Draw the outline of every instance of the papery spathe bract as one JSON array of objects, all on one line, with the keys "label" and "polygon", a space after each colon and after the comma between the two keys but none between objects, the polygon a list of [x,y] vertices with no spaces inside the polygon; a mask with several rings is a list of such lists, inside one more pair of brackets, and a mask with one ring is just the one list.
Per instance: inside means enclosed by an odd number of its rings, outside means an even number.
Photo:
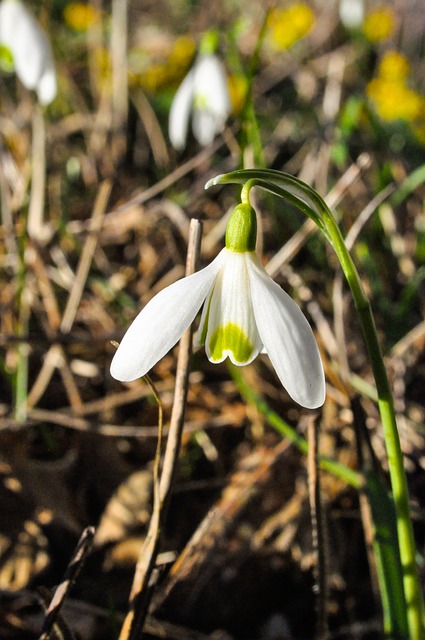
[{"label": "papery spathe bract", "polygon": [[193,67],[189,72],[176,92],[171,108],[169,118],[169,134],[171,142],[176,150],[183,149],[186,143],[190,119],[192,116],[192,128],[195,139],[203,146],[210,144],[214,138],[223,128],[231,108],[226,75],[220,61],[216,55],[211,53],[206,54],[200,53],[197,58]]},{"label": "papery spathe bract", "polygon": [[8,49],[12,55],[14,70],[24,86],[28,89],[36,90],[39,102],[44,105],[48,104],[55,98],[57,91],[56,76],[50,44],[46,35],[23,3],[19,0],[3,0],[0,4],[0,45]]},{"label": "papery spathe bract", "polygon": [[[255,225],[250,205],[238,205],[230,218],[226,238],[226,246],[208,267],[169,286],[152,299],[135,319],[124,336],[111,364],[111,375],[120,381],[129,381],[145,375],[155,363],[173,347],[204,305],[198,335],[198,344],[204,344],[209,360],[215,364],[228,358],[237,366],[249,364],[262,351],[267,352],[279,378],[291,397],[302,406],[313,409],[322,405],[325,398],[325,385],[323,369],[318,348],[309,324],[297,305],[266,272],[252,246]],[[239,226],[242,236],[237,238],[233,230]],[[241,225],[241,218],[245,215],[247,222]]]}]

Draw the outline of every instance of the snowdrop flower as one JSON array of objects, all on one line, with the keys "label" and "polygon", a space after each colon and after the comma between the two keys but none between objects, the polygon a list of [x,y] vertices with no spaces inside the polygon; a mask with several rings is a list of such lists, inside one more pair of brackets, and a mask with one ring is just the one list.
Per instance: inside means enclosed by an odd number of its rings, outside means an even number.
[{"label": "snowdrop flower", "polygon": [[363,23],[364,17],[364,0],[340,0],[339,7],[339,13],[342,24],[348,29],[359,29]]},{"label": "snowdrop flower", "polygon": [[210,362],[219,363],[228,357],[236,365],[248,365],[261,352],[267,353],[281,382],[291,397],[302,406],[313,409],[322,405],[325,397],[324,373],[317,345],[308,322],[297,305],[265,271],[255,251],[256,233],[256,213],[248,203],[242,203],[235,208],[229,220],[226,232],[226,245],[210,265],[198,272],[174,283],[155,296],[138,315],[128,329],[111,363],[111,376],[122,381],[131,381],[146,374],[177,342],[203,307],[197,342],[204,345]]},{"label": "snowdrop flower", "polygon": [[230,99],[227,78],[219,59],[211,50],[210,39],[206,38],[207,45],[201,46],[201,50],[192,68],[186,76],[177,91],[172,104],[169,116],[169,136],[172,144],[177,151],[184,148],[187,138],[190,117],[192,114],[192,129],[196,140],[203,146],[210,144],[214,138],[223,128],[231,109]]},{"label": "snowdrop flower", "polygon": [[20,0],[3,0],[0,4],[0,47],[7,50],[12,57],[13,65],[12,66],[24,86],[28,89],[35,89],[40,103],[46,105],[53,100],[57,93],[56,77],[51,49],[48,39],[36,21]]}]

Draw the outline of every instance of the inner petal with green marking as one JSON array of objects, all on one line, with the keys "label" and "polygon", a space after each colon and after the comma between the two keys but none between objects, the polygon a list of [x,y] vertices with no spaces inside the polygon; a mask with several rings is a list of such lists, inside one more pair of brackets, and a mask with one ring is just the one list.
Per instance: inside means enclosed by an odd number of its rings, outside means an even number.
[{"label": "inner petal with green marking", "polygon": [[232,361],[239,364],[244,364],[250,361],[253,353],[254,346],[239,326],[230,322],[224,326],[220,326],[215,329],[208,341],[210,354],[210,360],[213,362],[221,362],[227,356],[231,356]]},{"label": "inner petal with green marking", "polygon": [[248,272],[247,267],[247,260],[251,259],[250,252],[238,252],[224,248],[225,259],[213,285],[212,289],[205,302],[198,334],[198,344],[205,342],[206,353],[211,362],[215,363],[222,362],[227,356],[236,365],[248,364],[256,357],[263,347],[256,324],[252,305]]}]

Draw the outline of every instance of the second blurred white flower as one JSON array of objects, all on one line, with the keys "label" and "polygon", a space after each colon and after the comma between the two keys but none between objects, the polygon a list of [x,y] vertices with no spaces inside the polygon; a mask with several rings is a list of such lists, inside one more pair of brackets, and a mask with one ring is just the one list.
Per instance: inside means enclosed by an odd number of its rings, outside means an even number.
[{"label": "second blurred white flower", "polygon": [[231,109],[229,92],[226,74],[218,57],[212,53],[200,53],[191,69],[178,89],[173,101],[169,118],[169,134],[171,142],[175,149],[179,150],[183,149],[186,143],[190,119],[192,115],[192,128],[195,139],[203,146],[210,144],[214,138],[223,128]]},{"label": "second blurred white flower", "polygon": [[40,103],[44,105],[49,103],[55,98],[57,91],[56,76],[50,44],[46,35],[24,4],[19,0],[3,0],[0,4],[0,46],[11,55],[11,66],[25,87],[36,91]]}]

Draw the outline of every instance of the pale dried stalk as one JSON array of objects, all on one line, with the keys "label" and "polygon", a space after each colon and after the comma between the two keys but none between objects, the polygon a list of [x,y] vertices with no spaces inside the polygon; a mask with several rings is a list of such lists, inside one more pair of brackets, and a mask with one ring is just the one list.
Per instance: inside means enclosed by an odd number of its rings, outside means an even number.
[{"label": "pale dried stalk", "polygon": [[[154,484],[154,507],[147,535],[136,568],[130,596],[130,607],[122,627],[119,640],[136,640],[143,628],[145,618],[149,604],[151,590],[149,585],[155,566],[155,562],[159,547],[161,528],[165,515],[172,482],[178,457],[183,428],[189,376],[189,364],[192,348],[192,336],[193,330],[191,326],[181,338],[177,363],[176,382],[173,406],[161,474],[159,482]],[[194,273],[199,255],[202,225],[199,220],[191,220],[186,267],[186,275]],[[156,458],[155,466],[159,463]]]},{"label": "pale dried stalk", "polygon": [[101,185],[95,202],[91,219],[92,227],[92,233],[88,236],[84,246],[78,266],[73,286],[70,293],[60,327],[62,332],[67,333],[71,330],[79,303],[81,299],[82,295],[98,240],[98,234],[101,228],[104,215],[112,186],[110,180],[105,180]]},{"label": "pale dried stalk", "polygon": [[15,272],[18,267],[18,247],[15,234],[12,211],[12,196],[9,184],[5,174],[6,156],[1,137],[0,138],[0,201],[1,225],[3,229],[9,264],[13,265]]},{"label": "pale dried stalk", "polygon": [[128,89],[127,58],[128,8],[128,0],[112,0],[111,43],[112,77],[112,110],[113,124],[112,155],[114,160],[118,161],[122,158],[126,151],[126,131],[128,115]]},{"label": "pale dried stalk", "polygon": [[309,417],[307,429],[308,435],[308,454],[307,458],[308,470],[309,496],[312,526],[313,546],[315,557],[315,565],[314,569],[315,577],[315,592],[317,600],[316,640],[324,640],[327,638],[327,600],[328,596],[327,571],[326,538],[326,528],[323,516],[320,491],[320,471],[318,461],[318,429],[315,423],[314,417]]},{"label": "pale dried stalk", "polygon": [[46,162],[45,145],[46,140],[44,119],[40,108],[37,104],[34,109],[32,128],[33,135],[32,140],[32,174],[27,226],[28,235],[37,242],[44,242],[48,240],[51,234],[50,226],[43,222],[43,218],[45,202]]},{"label": "pale dried stalk", "polygon": [[[98,234],[100,230],[112,186],[110,181],[104,181],[101,185],[95,203],[91,219],[93,230],[87,239],[83,249],[75,277],[61,322],[60,329],[63,333],[69,333],[72,327],[80,300],[82,295],[98,239]],[[38,401],[46,389],[56,367],[60,366],[65,356],[62,346],[54,343],[46,354],[41,370],[28,396],[27,403],[27,408],[33,407]],[[66,379],[69,381],[69,374]]]},{"label": "pale dried stalk", "polygon": [[78,543],[70,562],[67,567],[61,582],[56,588],[52,599],[46,612],[42,630],[39,640],[49,640],[52,636],[56,638],[55,628],[55,624],[62,606],[71,588],[74,583],[91,548],[95,531],[93,527],[89,526],[83,532]]}]

